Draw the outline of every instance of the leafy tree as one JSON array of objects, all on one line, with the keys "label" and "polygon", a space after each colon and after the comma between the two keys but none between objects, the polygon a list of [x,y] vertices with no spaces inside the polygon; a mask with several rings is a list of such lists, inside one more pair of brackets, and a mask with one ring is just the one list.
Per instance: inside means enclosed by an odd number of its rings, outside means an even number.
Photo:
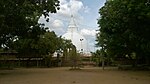
[{"label": "leafy tree", "polygon": [[59,39],[58,44],[58,49],[56,50],[62,50],[64,58],[63,56],[64,60],[63,58],[63,65],[67,66],[70,65],[70,62],[71,64],[74,68],[78,67],[79,62],[78,64],[79,60],[79,55],[77,54],[76,47],[72,44],[71,40],[67,40],[62,38],[62,37],[57,38]]},{"label": "leafy tree", "polygon": [[73,44],[72,45],[71,40],[62,39],[60,36],[59,47],[59,48],[63,50],[63,55],[66,61],[67,59],[68,61],[68,53],[70,48],[72,48]]},{"label": "leafy tree", "polygon": [[96,50],[96,52],[91,52],[92,56],[92,59],[95,63],[96,62],[97,65],[100,66],[100,60],[102,56],[101,55],[102,51],[101,53],[101,50]]},{"label": "leafy tree", "polygon": [[8,49],[10,49],[12,41],[19,39],[34,38],[39,38],[40,34],[43,34],[45,31],[45,29],[42,24],[38,24],[38,20],[41,15],[43,14],[47,20],[48,22],[48,18],[46,17],[50,16],[48,14],[49,12],[54,13],[56,13],[56,9],[59,9],[59,1],[57,0],[0,0],[0,47],[10,48]]},{"label": "leafy tree", "polygon": [[[43,35],[41,35],[39,40],[37,44],[38,45],[34,45],[36,46],[34,47],[38,49],[38,53],[45,58],[45,62],[48,67],[52,65],[51,64],[52,59],[51,61],[53,53],[58,51],[59,47],[59,42],[61,41],[57,36],[55,33],[56,32],[47,32]],[[59,60],[59,57],[58,58]]]},{"label": "leafy tree", "polygon": [[[48,39],[45,39],[41,38],[41,35],[45,35],[46,37],[45,33],[47,28],[44,28],[44,24],[39,24],[38,21],[40,17],[43,14],[45,17],[47,22],[48,20],[49,22],[48,13],[56,13],[56,10],[59,9],[59,1],[57,0],[0,0],[0,49],[3,50],[11,50],[15,49],[19,54],[19,56],[21,56],[30,57],[28,58],[35,56],[33,57],[38,57],[42,55],[46,55],[48,52],[50,53],[54,52],[56,45],[54,47],[54,40],[56,39],[56,35],[53,33],[49,34],[53,36],[50,37],[51,41],[49,42],[52,43],[50,46],[47,42],[44,43],[43,40],[47,40]],[[53,49],[46,48],[49,47]],[[41,45],[37,45],[40,44],[42,44]],[[43,46],[40,46],[42,45],[43,43]],[[45,50],[44,48],[45,46]],[[49,41],[49,38],[48,40]],[[2,48],[4,49],[1,49]]]},{"label": "leafy tree", "polygon": [[46,54],[52,54],[57,50],[59,46],[58,47],[59,43],[58,42],[60,41],[57,36],[54,32],[48,32],[43,35],[41,35],[41,37],[39,41],[37,47],[38,45],[40,52],[39,50],[40,53],[45,55]]},{"label": "leafy tree", "polygon": [[[57,50],[59,46],[58,47],[59,43],[58,45],[59,40],[57,36],[54,32],[47,32],[43,35],[40,35],[39,39],[29,39],[31,38],[22,39],[15,41],[14,45],[14,49],[19,53],[19,58],[24,58],[22,57],[28,58],[28,60],[32,59],[33,58],[44,58],[44,62],[47,67],[50,67],[51,65],[51,60],[53,53]],[[27,65],[28,67],[28,62],[30,61],[27,61]]]},{"label": "leafy tree", "polygon": [[58,48],[58,44],[59,46],[58,41],[59,41],[58,38],[54,32],[47,32],[43,35],[40,35],[39,39],[38,40],[36,39],[32,39],[28,38],[26,39],[22,39],[15,41],[15,43],[14,47],[16,51],[19,51],[17,52],[21,55],[25,55],[25,57],[34,57],[39,56],[37,57],[45,55],[52,55]]},{"label": "leafy tree", "polygon": [[146,61],[150,60],[149,54],[150,56],[150,49],[149,51],[150,45],[150,37],[149,39],[150,33],[150,20],[150,7],[144,3],[148,2],[146,1],[148,0],[110,0],[105,3],[105,4],[100,10],[99,12],[101,16],[98,22],[100,28],[99,31],[100,31],[97,35],[97,45],[104,48],[104,49],[107,53],[109,55],[116,58],[127,58],[132,59],[131,55],[132,53],[136,53],[136,57],[137,61],[140,62],[139,60],[144,60],[149,59]]}]

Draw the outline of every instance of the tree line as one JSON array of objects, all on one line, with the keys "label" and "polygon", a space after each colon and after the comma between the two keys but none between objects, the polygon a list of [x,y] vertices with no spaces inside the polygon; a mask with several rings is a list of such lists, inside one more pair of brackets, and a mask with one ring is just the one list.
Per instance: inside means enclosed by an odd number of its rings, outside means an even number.
[{"label": "tree line", "polygon": [[150,33],[149,34],[150,30],[150,6],[148,1],[146,0],[107,0],[105,4],[99,11],[100,17],[98,20],[99,28],[99,33],[95,36],[97,36],[97,40],[96,38],[97,44],[95,44],[99,47],[101,47],[101,51],[106,54],[108,58],[111,58],[115,60],[119,60],[121,61],[123,59],[131,60],[133,65],[135,66],[139,64],[143,64],[150,65],[150,37],[149,39]]}]

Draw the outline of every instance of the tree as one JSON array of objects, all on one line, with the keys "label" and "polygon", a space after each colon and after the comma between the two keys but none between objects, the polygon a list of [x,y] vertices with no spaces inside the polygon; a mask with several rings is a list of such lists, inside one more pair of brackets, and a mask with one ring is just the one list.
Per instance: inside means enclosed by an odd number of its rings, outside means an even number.
[{"label": "tree", "polygon": [[[28,60],[29,60],[33,58],[43,58],[46,66],[48,67],[51,66],[51,59],[53,55],[53,53],[57,51],[58,48],[59,50],[58,42],[60,41],[57,36],[54,32],[48,32],[50,31],[46,32],[44,35],[40,35],[39,39],[29,39],[31,38],[22,39],[15,41],[16,42],[12,45],[14,45],[14,49],[18,52],[18,58],[28,58]],[[27,62],[27,67],[28,65],[28,61]]]},{"label": "tree", "polygon": [[[150,60],[149,54],[150,56],[150,49],[149,51],[150,45],[150,38],[149,40],[150,32],[149,26],[150,28],[150,7],[144,3],[148,2],[146,1],[148,0],[110,0],[105,3],[105,4],[99,11],[99,12],[101,16],[98,22],[100,28],[99,31],[100,31],[97,35],[97,45],[104,48],[108,55],[115,58],[127,58],[132,59],[131,55],[132,53],[136,53],[136,57],[137,61],[135,62],[140,62],[140,61],[137,60],[141,60],[141,59],[146,61],[146,59]],[[144,62],[144,61],[142,62],[143,64]]]},{"label": "tree", "polygon": [[55,33],[56,32],[47,32],[43,35],[41,35],[41,38],[39,40],[38,45],[37,45],[40,51],[39,51],[42,55],[53,54],[59,47],[59,41],[60,41]]},{"label": "tree", "polygon": [[[42,39],[40,35],[44,35],[47,29],[48,28],[44,28],[44,24],[39,24],[38,21],[40,17],[43,14],[45,17],[47,22],[48,20],[49,22],[48,13],[56,13],[56,9],[57,11],[59,8],[59,1],[57,0],[0,0],[0,49],[5,50],[13,50],[15,49],[19,54],[19,56],[24,56],[29,58],[30,60],[30,57],[38,57],[42,55],[46,55],[49,51],[51,53],[54,52],[55,48],[55,47],[51,46],[49,47],[54,49],[53,50],[51,49],[48,51],[46,46],[46,49],[41,49],[41,46],[37,45],[40,44],[39,41],[41,42],[41,39],[44,40],[46,39]],[[49,34],[52,35],[55,39],[54,35],[55,34]],[[44,43],[47,45],[49,44]]]},{"label": "tree", "polygon": [[66,61],[67,59],[68,61],[68,53],[70,48],[72,48],[73,44],[72,45],[71,40],[67,40],[60,37],[59,46],[60,49],[63,50],[63,55]]},{"label": "tree", "polygon": [[39,24],[38,21],[39,17],[43,14],[47,20],[48,22],[48,18],[47,17],[49,16],[48,13],[56,13],[56,9],[59,9],[59,1],[57,0],[1,0],[0,3],[0,47],[7,48],[9,48],[10,50],[11,44],[14,40],[30,38],[32,39],[33,37],[35,39],[39,38],[40,34],[43,34],[45,31],[45,29],[42,24]]},{"label": "tree", "polygon": [[32,39],[28,38],[26,39],[22,39],[15,41],[14,47],[16,51],[19,51],[17,52],[21,55],[25,55],[27,58],[27,56],[32,57],[38,56],[39,58],[39,56],[52,55],[58,48],[58,44],[59,46],[58,42],[59,42],[57,35],[53,32],[47,32],[43,35],[40,35],[40,36],[38,40],[36,39]]},{"label": "tree", "polygon": [[76,50],[74,46],[71,41],[72,40],[67,40],[60,37],[59,40],[60,40],[59,43],[59,50],[60,48],[63,52],[63,65],[68,66],[70,65],[69,61],[71,53],[69,52],[74,52],[70,49],[72,49],[72,46],[74,51]]}]

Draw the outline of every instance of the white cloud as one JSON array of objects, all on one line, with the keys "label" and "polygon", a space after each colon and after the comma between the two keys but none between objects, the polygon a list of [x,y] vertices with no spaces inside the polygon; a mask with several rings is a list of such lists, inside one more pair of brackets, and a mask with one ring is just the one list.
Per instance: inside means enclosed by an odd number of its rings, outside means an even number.
[{"label": "white cloud", "polygon": [[96,30],[83,29],[81,29],[81,34],[85,36],[90,36],[95,37],[96,33]]},{"label": "white cloud", "polygon": [[64,26],[63,22],[61,20],[55,19],[57,20],[54,20],[52,24],[52,28],[58,28],[56,29],[60,28],[63,28]]},{"label": "white cloud", "polygon": [[83,9],[85,13],[89,13],[90,9],[88,6],[85,6]]},{"label": "white cloud", "polygon": [[[49,22],[46,22],[46,18],[45,20],[44,16],[41,16],[39,20],[39,23],[44,23],[46,28],[47,27],[48,27],[50,31],[55,31],[57,35],[62,35],[60,34],[64,33],[64,28],[63,30],[64,26],[64,25],[63,21],[62,21],[58,19],[52,18],[50,15],[49,20]],[[53,14],[53,16],[54,16],[54,15]]]},{"label": "white cloud", "polygon": [[78,13],[79,11],[79,10],[83,9],[83,3],[80,1],[74,0],[70,0],[70,4],[71,8],[70,6],[70,11],[74,14]]},{"label": "white cloud", "polygon": [[61,5],[62,4],[64,4],[68,2],[65,0],[59,0]]},{"label": "white cloud", "polygon": [[66,0],[60,0],[60,9],[58,10],[58,14],[64,15],[65,16],[69,16],[69,18],[72,13],[74,16],[79,16],[82,17],[79,15],[79,11],[83,10],[84,11],[88,11],[88,9],[89,11],[88,6],[84,6],[82,1],[78,0],[68,0],[70,1]]},{"label": "white cloud", "polygon": [[50,29],[53,31],[59,36],[60,36],[65,33],[64,29],[60,28],[58,29]]},{"label": "white cloud", "polygon": [[60,9],[56,12],[61,15],[68,16],[69,11],[70,13],[69,3],[65,0],[60,0]]}]

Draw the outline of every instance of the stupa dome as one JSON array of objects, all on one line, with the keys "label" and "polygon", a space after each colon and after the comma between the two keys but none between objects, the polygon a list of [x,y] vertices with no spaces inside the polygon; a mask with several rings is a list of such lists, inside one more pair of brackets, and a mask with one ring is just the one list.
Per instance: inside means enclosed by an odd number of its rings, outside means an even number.
[{"label": "stupa dome", "polygon": [[71,18],[68,28],[67,32],[63,35],[62,36],[64,39],[71,40],[73,44],[74,45],[75,45],[78,52],[83,52],[83,53],[87,52],[87,40],[83,37],[85,36],[82,36],[79,32],[78,34],[78,30],[76,29],[78,29],[75,23],[73,16],[71,16]]}]

